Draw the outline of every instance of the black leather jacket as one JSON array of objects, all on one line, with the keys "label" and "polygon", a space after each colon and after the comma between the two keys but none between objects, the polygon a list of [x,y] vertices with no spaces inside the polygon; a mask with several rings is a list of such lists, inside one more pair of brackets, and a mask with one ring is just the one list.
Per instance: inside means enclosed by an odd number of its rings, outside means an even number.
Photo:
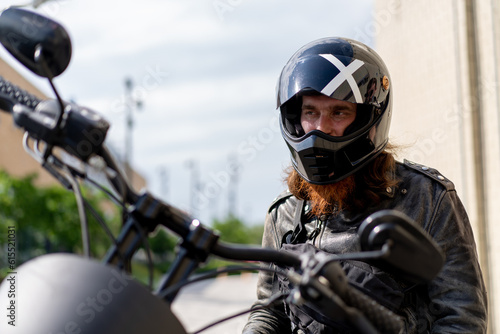
[{"label": "black leather jacket", "polygon": [[[342,253],[359,251],[357,229],[363,220],[372,213],[384,209],[393,209],[401,211],[418,223],[429,233],[445,253],[445,264],[439,275],[427,285],[409,289],[405,281],[372,267],[372,272],[364,280],[362,284],[355,283],[348,277],[351,283],[383,304],[403,316],[405,323],[405,333],[486,333],[487,323],[487,301],[485,288],[477,257],[476,248],[472,230],[465,210],[457,195],[453,184],[435,170],[412,162],[397,163],[397,176],[400,181],[397,187],[387,189],[386,198],[376,207],[367,208],[363,213],[344,212],[323,222],[314,219],[307,221],[304,225],[307,236],[306,241],[325,251],[332,253]],[[284,243],[288,243],[295,227],[294,222],[298,200],[289,193],[284,193],[274,201],[267,214],[263,239],[263,247],[280,249]],[[289,333],[298,330],[285,312],[285,306],[280,305],[271,309],[252,311],[243,333]],[[257,294],[259,300],[267,298],[279,290],[279,281],[277,275],[261,272],[259,276]],[[376,284],[386,282],[386,288],[370,288],[370,275]],[[324,333],[334,333],[338,331],[330,329],[319,330]]]}]

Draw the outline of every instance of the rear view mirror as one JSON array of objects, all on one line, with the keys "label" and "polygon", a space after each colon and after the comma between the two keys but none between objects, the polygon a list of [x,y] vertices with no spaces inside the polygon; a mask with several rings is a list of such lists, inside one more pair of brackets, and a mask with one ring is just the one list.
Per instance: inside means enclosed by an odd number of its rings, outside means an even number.
[{"label": "rear view mirror", "polygon": [[33,12],[18,8],[11,7],[3,11],[0,16],[0,42],[16,59],[33,72],[40,76],[49,78],[57,76],[65,70],[70,62],[72,49],[69,36],[65,29],[58,23],[39,14]]},{"label": "rear view mirror", "polygon": [[383,269],[390,269],[396,271],[407,279],[414,283],[420,283],[430,281],[440,272],[445,260],[444,255],[439,247],[431,237],[419,226],[408,217],[402,213],[394,210],[382,210],[371,215],[362,223],[358,231],[360,239],[361,246],[364,251],[370,251],[379,250],[383,247],[389,247],[389,251],[387,255],[380,259],[375,260],[374,264]]}]

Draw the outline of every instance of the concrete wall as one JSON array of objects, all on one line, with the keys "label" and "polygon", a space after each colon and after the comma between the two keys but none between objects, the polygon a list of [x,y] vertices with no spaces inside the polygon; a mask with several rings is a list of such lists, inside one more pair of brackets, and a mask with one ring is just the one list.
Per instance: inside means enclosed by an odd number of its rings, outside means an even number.
[{"label": "concrete wall", "polygon": [[[490,304],[490,332],[494,333],[500,326],[500,292],[497,283],[500,277],[500,244],[494,242],[500,235],[500,228],[497,223],[500,205],[500,110],[498,78],[499,74],[500,18],[498,1],[482,0],[474,1],[476,13],[472,16],[475,20],[477,61],[471,63],[468,33],[471,27],[467,14],[466,0],[419,1],[399,0],[375,0],[374,21],[366,32],[375,40],[375,48],[385,61],[391,72],[395,99],[393,123],[391,129],[391,141],[404,147],[399,159],[407,158],[436,168],[455,183],[458,193],[467,209],[474,230],[482,267],[488,285]],[[479,127],[474,127],[474,115],[479,109],[481,117]],[[477,70],[477,82],[471,81],[471,66]],[[476,156],[481,153],[483,164],[478,164]],[[476,143],[482,143],[481,150],[477,149]],[[477,201],[483,194],[484,200]]]}]

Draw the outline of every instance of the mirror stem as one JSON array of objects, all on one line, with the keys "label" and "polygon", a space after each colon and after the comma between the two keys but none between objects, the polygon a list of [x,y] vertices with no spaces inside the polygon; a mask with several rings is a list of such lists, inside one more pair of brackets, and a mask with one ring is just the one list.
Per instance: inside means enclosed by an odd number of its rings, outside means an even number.
[{"label": "mirror stem", "polygon": [[61,98],[53,82],[53,76],[43,54],[43,48],[41,44],[38,44],[36,47],[34,57],[35,62],[41,64],[43,68],[46,73],[46,76],[59,104],[60,109],[60,113],[57,119],[56,123],[55,128],[58,129],[62,120],[63,115],[65,107],[64,101]]},{"label": "mirror stem", "polygon": [[[43,48],[41,44],[38,44],[35,49],[34,59],[36,63],[41,64],[51,87],[55,95],[59,105],[60,111],[54,127],[55,131],[59,131],[59,127],[62,121],[63,116],[65,107],[65,105],[53,82],[53,75],[43,55]],[[47,144],[47,146],[44,152],[43,157],[45,161],[51,155],[52,151],[52,146]]]},{"label": "mirror stem", "polygon": [[355,253],[335,254],[329,255],[327,262],[337,261],[356,260],[378,259],[383,258],[389,255],[391,251],[391,240],[389,239],[381,248],[380,250],[368,251],[359,252]]}]

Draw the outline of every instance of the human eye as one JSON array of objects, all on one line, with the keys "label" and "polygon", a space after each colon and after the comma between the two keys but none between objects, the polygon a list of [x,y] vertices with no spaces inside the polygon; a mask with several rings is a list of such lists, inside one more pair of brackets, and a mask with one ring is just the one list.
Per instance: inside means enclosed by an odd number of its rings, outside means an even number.
[{"label": "human eye", "polygon": [[318,112],[315,109],[306,107],[302,109],[302,116],[308,117],[309,118],[314,117],[316,116]]},{"label": "human eye", "polygon": [[332,116],[338,118],[342,118],[347,116],[348,114],[348,110],[344,109],[337,109],[332,112]]},{"label": "human eye", "polygon": [[345,111],[341,110],[335,110],[332,114],[335,116],[342,116],[346,114]]},{"label": "human eye", "polygon": [[341,120],[344,119],[351,118],[354,114],[355,116],[355,111],[354,111],[349,108],[338,108],[334,110],[333,109],[332,116],[333,118]]}]

